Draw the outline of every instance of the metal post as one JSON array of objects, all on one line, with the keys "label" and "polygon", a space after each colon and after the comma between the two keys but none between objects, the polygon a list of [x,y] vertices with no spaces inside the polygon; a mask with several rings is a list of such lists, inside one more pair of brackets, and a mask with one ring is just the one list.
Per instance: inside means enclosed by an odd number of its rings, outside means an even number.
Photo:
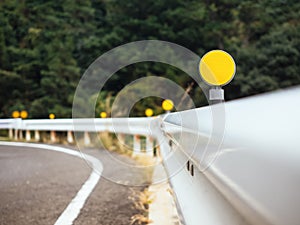
[{"label": "metal post", "polygon": [[8,132],[9,139],[13,139],[13,129],[11,127]]},{"label": "metal post", "polygon": [[87,146],[91,144],[91,142],[90,137],[88,132],[84,132],[84,144]]},{"label": "metal post", "polygon": [[23,130],[19,130],[19,137],[22,141],[23,137]]},{"label": "metal post", "polygon": [[15,129],[14,132],[14,139],[17,140],[18,140],[18,131],[19,133],[18,129]]},{"label": "metal post", "polygon": [[147,136],[146,139],[146,154],[152,156],[153,156],[154,142],[152,137],[151,136]]},{"label": "metal post", "polygon": [[119,142],[118,146],[119,144],[119,149],[122,151],[124,151],[126,146],[125,139],[125,135],[123,134],[118,134],[118,144]]},{"label": "metal post", "polygon": [[72,133],[72,131],[67,131],[67,142],[70,143],[74,143],[74,139]]},{"label": "metal post", "polygon": [[141,153],[141,147],[140,136],[138,135],[134,135],[133,138],[133,154],[136,154]]},{"label": "metal post", "polygon": [[31,135],[30,130],[26,130],[26,141],[30,141],[31,139]]},{"label": "metal post", "polygon": [[217,86],[213,87],[209,90],[209,100],[213,103],[218,103],[224,101],[224,91],[221,87]]},{"label": "metal post", "polygon": [[55,131],[50,131],[50,141],[53,143],[57,142],[56,141],[56,135]]},{"label": "metal post", "polygon": [[38,130],[35,130],[35,136],[34,134],[35,138],[35,141],[40,141],[40,135]]}]

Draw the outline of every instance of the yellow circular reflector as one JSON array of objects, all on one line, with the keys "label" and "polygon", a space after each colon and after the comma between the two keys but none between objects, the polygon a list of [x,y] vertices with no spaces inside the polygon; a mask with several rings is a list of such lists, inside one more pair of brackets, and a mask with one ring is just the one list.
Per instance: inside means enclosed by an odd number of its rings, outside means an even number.
[{"label": "yellow circular reflector", "polygon": [[236,68],[236,66],[234,60],[230,54],[224,51],[220,50],[212,50],[204,55],[201,59],[199,64],[199,68],[200,74],[205,82],[210,85],[218,86],[222,86],[228,84],[233,78],[235,74]]},{"label": "yellow circular reflector", "polygon": [[147,117],[151,117],[153,114],[154,113],[152,109],[148,108],[145,110],[145,114]]},{"label": "yellow circular reflector", "polygon": [[23,110],[24,111],[21,111],[20,115],[22,119],[26,119],[28,116],[28,115],[27,111]]},{"label": "yellow circular reflector", "polygon": [[101,112],[100,115],[101,118],[106,118],[107,117],[107,113],[105,112]]},{"label": "yellow circular reflector", "polygon": [[49,118],[51,119],[55,119],[55,114],[51,113],[50,115],[49,113]]},{"label": "yellow circular reflector", "polygon": [[12,116],[14,118],[19,118],[20,116],[20,115],[19,111],[13,111]]},{"label": "yellow circular reflector", "polygon": [[172,100],[167,99],[162,102],[162,107],[165,111],[169,111],[173,109],[174,105],[172,101]]}]

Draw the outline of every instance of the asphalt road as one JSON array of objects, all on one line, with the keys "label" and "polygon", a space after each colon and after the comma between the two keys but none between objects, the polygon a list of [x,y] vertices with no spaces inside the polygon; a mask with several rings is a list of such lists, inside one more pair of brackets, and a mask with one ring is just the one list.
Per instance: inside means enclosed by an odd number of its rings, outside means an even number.
[{"label": "asphalt road", "polygon": [[[59,217],[89,177],[92,170],[84,160],[67,154],[40,149],[6,146],[0,146],[0,225],[39,224],[54,224]],[[143,189],[143,187],[133,187],[120,185],[103,178],[99,182],[81,210],[79,215],[73,223],[77,225],[83,224],[112,225],[116,224],[121,225],[130,224],[132,215],[142,213],[134,207],[134,203],[129,197]],[[95,156],[101,160],[102,150],[89,149],[84,152]],[[109,169],[110,162],[102,162],[104,166],[104,170],[113,172],[118,170],[118,168]],[[116,153],[115,157],[122,157],[122,161],[126,160],[133,164],[133,160],[125,156],[118,156]]]}]

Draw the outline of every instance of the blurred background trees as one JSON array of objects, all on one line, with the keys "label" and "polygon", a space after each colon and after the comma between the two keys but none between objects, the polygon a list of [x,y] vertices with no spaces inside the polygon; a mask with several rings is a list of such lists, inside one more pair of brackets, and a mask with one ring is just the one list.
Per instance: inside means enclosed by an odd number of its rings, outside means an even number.
[{"label": "blurred background trees", "polygon": [[[247,0],[207,0],[203,1],[193,0],[188,1],[180,0],[126,0],[122,1],[112,0],[50,0],[46,1],[36,0],[1,0],[0,5],[0,118],[10,117],[13,110],[28,110],[30,118],[47,118],[49,113],[55,113],[57,117],[71,117],[73,96],[81,76],[87,68],[98,56],[115,47],[133,41],[153,39],[168,41],[184,46],[200,56],[212,49],[224,49],[235,58],[237,65],[237,73],[235,79],[225,89],[227,99],[233,99],[300,84],[300,2],[296,0],[263,0],[259,1]],[[132,80],[145,76],[164,76],[176,82],[184,88],[191,87],[193,80],[181,71],[165,64],[146,62],[126,67],[114,75],[104,87],[104,92],[97,96],[96,112],[109,111],[114,98],[119,91]],[[145,108],[153,106],[156,114],[161,112],[160,105],[162,99],[151,98],[142,100],[133,110],[131,115],[142,115]],[[198,87],[194,85],[190,93],[197,107],[206,104],[205,98]]]}]

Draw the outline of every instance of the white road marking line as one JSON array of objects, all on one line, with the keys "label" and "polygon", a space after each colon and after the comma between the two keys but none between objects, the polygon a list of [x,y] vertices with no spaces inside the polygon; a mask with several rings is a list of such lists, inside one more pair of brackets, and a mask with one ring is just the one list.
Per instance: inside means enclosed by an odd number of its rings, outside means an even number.
[{"label": "white road marking line", "polygon": [[83,158],[88,161],[92,165],[93,169],[92,173],[88,179],[83,185],[76,195],[69,204],[57,220],[54,225],[72,225],[74,221],[78,216],[87,199],[97,184],[100,179],[103,168],[102,163],[96,158],[92,156],[73,150],[62,147],[46,145],[46,144],[23,143],[21,142],[0,142],[0,145],[12,146],[23,147],[28,147],[42,149],[50,150],[54,151],[61,152],[81,158]]}]

